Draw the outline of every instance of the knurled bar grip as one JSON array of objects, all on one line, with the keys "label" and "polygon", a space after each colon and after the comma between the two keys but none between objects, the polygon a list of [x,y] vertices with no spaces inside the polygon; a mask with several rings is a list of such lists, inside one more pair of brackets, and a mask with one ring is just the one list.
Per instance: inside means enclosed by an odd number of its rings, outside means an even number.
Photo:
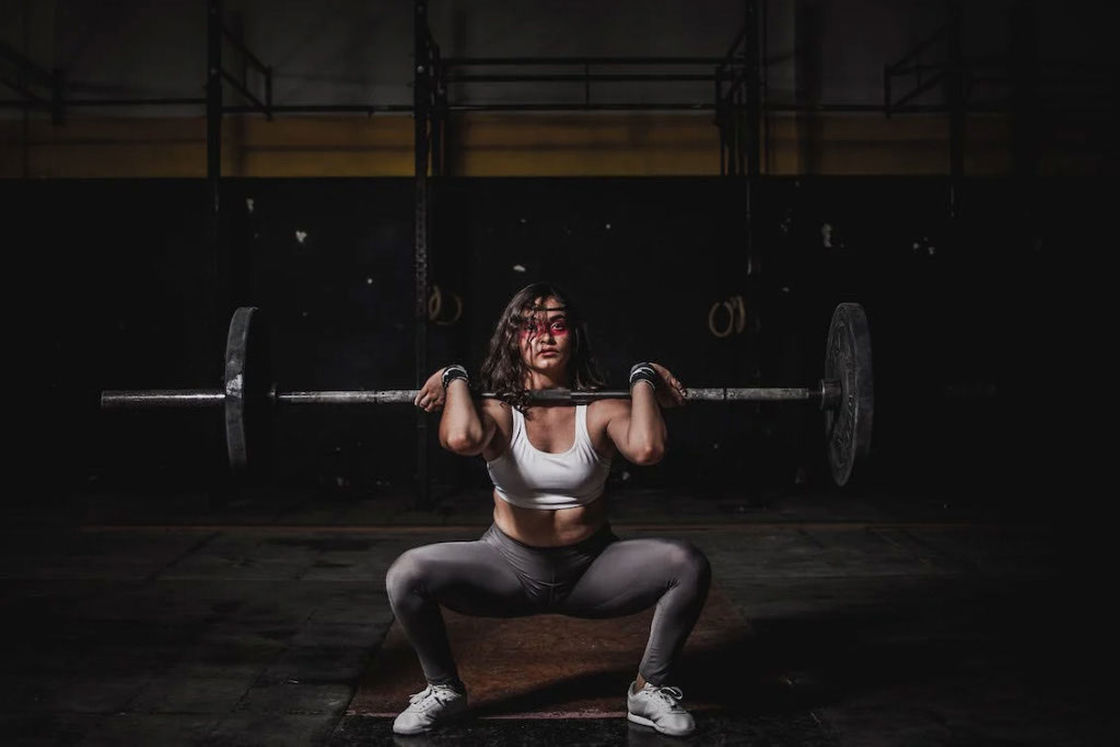
[{"label": "knurled bar grip", "polygon": [[[715,401],[819,401],[828,405],[838,401],[840,394],[840,383],[836,381],[822,381],[819,388],[787,388],[767,387],[745,388],[689,388],[685,397],[688,400]],[[419,390],[385,390],[381,391],[313,391],[276,393],[275,400],[284,404],[333,404],[337,405],[358,404],[412,403]],[[573,391],[560,389],[529,390],[529,401],[568,404],[582,404],[604,399],[628,399],[632,396],[628,390]],[[498,398],[497,393],[485,392],[479,395],[483,398]]]}]

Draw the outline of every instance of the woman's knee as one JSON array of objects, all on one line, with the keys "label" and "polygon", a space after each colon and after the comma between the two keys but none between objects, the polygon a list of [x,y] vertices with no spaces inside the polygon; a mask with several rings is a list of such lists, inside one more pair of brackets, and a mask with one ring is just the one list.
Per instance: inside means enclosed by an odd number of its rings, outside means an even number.
[{"label": "woman's knee", "polygon": [[683,540],[666,540],[667,547],[665,552],[677,578],[699,584],[708,584],[711,574],[710,564],[705,554],[691,543]]},{"label": "woman's knee", "polygon": [[391,603],[402,598],[411,592],[415,592],[422,588],[427,570],[427,564],[424,557],[423,548],[414,548],[401,554],[390,567],[386,574],[385,580],[386,590]]}]

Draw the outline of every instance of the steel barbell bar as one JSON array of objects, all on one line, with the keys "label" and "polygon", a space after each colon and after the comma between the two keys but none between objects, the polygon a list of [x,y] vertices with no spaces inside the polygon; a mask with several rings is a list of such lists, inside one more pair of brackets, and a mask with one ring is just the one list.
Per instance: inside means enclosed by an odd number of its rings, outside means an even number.
[{"label": "steel barbell bar", "polygon": [[[691,401],[802,402],[819,402],[823,408],[838,404],[841,391],[841,382],[822,380],[817,388],[762,387],[732,388],[688,388],[684,399]],[[101,409],[138,409],[221,408],[227,397],[221,389],[211,389],[125,390],[108,390],[101,392]],[[420,390],[322,390],[316,391],[269,392],[268,397],[273,403],[285,405],[375,405],[412,403]],[[605,399],[630,399],[631,393],[627,390],[576,391],[561,389],[528,391],[529,401],[540,403],[579,405]],[[501,398],[497,393],[481,392],[478,397],[492,399]]]},{"label": "steel barbell bar", "polygon": [[[249,464],[252,422],[261,418],[260,411],[282,405],[379,405],[412,403],[419,390],[280,391],[267,379],[268,359],[260,315],[255,307],[239,307],[232,315],[226,345],[224,388],[191,389],[106,390],[101,393],[100,405],[103,410],[190,409],[221,408],[225,414],[227,453],[232,470],[242,472]],[[687,401],[736,402],[816,402],[824,413],[829,463],[834,481],[842,486],[849,481],[853,464],[869,454],[873,405],[870,336],[865,312],[859,304],[847,303],[836,306],[829,328],[824,375],[815,387],[741,387],[687,388]],[[631,398],[628,390],[578,391],[551,389],[528,392],[530,402],[579,405],[610,398]],[[496,393],[482,392],[482,398],[498,398]]]}]

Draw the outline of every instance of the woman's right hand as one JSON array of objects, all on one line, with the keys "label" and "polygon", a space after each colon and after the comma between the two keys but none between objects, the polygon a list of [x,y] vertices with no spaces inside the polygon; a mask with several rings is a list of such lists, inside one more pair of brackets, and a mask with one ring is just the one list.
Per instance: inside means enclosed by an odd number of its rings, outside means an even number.
[{"label": "woman's right hand", "polygon": [[414,404],[428,413],[441,409],[444,403],[446,394],[442,384],[442,376],[446,368],[440,368],[423,385],[414,399]]}]

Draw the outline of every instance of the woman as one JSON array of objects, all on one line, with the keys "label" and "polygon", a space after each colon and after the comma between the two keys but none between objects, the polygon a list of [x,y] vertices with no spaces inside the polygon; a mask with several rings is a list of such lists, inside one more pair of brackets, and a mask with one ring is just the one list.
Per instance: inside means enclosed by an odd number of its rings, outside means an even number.
[{"label": "woman", "polygon": [[603,384],[590,351],[586,328],[565,294],[551,284],[537,283],[520,290],[510,301],[497,324],[481,374],[482,390],[498,392],[502,398],[473,401],[465,368],[454,364],[433,374],[418,393],[414,403],[429,413],[443,406],[439,435],[442,446],[463,456],[483,456],[494,484],[494,523],[478,541],[441,543],[415,548],[400,555],[385,580],[392,609],[418,655],[428,685],[394,721],[394,733],[423,733],[463,713],[467,707],[466,689],[458,675],[438,605],[472,616],[509,617],[548,613],[587,618],[623,617],[657,604],[645,653],[627,696],[629,720],[680,736],[694,731],[693,718],[680,706],[681,690],[669,685],[672,665],[697,620],[707,593],[711,573],[706,558],[688,543],[662,539],[619,540],[608,526],[603,488],[615,453],[638,465],[656,464],[664,455],[668,433],[660,409],[683,405],[685,389],[669,371],[655,363],[637,363],[630,373],[631,399],[600,399],[588,405],[529,405],[527,391],[546,389],[596,389]]}]

